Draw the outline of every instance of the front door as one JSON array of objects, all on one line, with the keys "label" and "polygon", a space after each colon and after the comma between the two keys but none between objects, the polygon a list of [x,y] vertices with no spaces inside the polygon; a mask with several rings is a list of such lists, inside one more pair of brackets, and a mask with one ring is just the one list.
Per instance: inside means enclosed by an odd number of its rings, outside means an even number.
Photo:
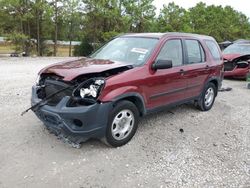
[{"label": "front door", "polygon": [[161,49],[155,61],[160,60],[172,60],[173,67],[169,69],[156,70],[145,80],[147,89],[146,87],[147,108],[152,109],[157,107],[174,103],[178,102],[186,98],[185,93],[187,85],[187,82],[185,74],[185,67],[183,63],[184,62],[183,51],[183,45],[181,39],[168,39],[165,43]]}]

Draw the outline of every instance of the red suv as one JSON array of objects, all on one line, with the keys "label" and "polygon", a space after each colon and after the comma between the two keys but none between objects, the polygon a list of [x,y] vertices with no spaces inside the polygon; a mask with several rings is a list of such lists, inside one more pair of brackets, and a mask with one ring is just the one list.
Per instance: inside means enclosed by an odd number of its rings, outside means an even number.
[{"label": "red suv", "polygon": [[221,85],[223,74],[223,61],[221,53],[216,42],[212,37],[193,34],[177,33],[143,33],[139,34],[127,34],[114,39],[102,47],[88,58],[81,58],[68,62],[63,62],[49,66],[40,71],[37,81],[32,90],[32,109],[35,113],[44,123],[47,128],[58,136],[69,142],[78,145],[90,138],[97,138],[102,140],[109,145],[116,147],[121,146],[129,142],[136,132],[140,117],[163,109],[169,107],[192,101],[200,110],[205,111],[210,110],[213,105],[218,89]]}]

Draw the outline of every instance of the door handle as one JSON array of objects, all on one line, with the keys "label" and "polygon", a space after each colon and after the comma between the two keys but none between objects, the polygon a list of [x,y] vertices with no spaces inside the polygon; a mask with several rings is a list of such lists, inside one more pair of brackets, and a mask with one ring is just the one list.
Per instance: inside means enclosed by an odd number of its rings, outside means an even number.
[{"label": "door handle", "polygon": [[208,65],[206,65],[205,69],[209,69],[211,67]]},{"label": "door handle", "polygon": [[181,71],[179,71],[181,75],[184,75],[185,73],[186,72],[182,69],[179,70]]}]

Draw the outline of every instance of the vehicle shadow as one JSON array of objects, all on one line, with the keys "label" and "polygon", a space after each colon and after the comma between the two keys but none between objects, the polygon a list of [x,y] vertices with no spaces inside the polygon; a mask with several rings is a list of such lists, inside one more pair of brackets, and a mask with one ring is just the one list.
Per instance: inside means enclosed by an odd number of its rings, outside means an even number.
[{"label": "vehicle shadow", "polygon": [[[149,114],[141,118],[138,127],[137,134],[145,131],[149,128],[157,129],[160,127],[155,126],[155,128],[148,123],[154,121],[154,124],[159,124],[158,121],[160,122],[161,120],[166,118],[166,116],[172,117],[171,116],[179,115],[187,111],[194,112],[200,112],[191,101],[188,103],[184,104],[170,108],[167,108],[154,113]],[[91,147],[96,149],[99,148],[112,148],[112,147],[107,145],[101,141],[97,139],[91,139],[83,143],[81,143],[81,148],[79,149],[87,148]],[[135,137],[137,136],[136,134]]]},{"label": "vehicle shadow", "polygon": [[228,78],[224,78],[224,80],[233,81],[245,81],[247,80],[243,78],[231,77],[226,77]]}]

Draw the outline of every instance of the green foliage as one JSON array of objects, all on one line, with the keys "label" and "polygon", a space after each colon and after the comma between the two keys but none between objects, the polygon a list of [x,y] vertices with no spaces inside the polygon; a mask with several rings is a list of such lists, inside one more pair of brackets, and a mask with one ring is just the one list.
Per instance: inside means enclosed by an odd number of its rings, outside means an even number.
[{"label": "green foliage", "polygon": [[95,43],[103,42],[107,39],[103,36],[104,33],[113,32],[117,32],[117,33],[121,32],[125,29],[126,25],[126,18],[121,17],[122,12],[121,7],[122,1],[106,0],[83,0],[85,7],[84,11],[86,12],[84,16],[83,22],[85,34],[89,37],[91,41]]},{"label": "green foliage", "polygon": [[170,31],[183,32],[189,32],[208,35],[215,37],[218,41],[231,40],[235,40],[239,38],[248,38],[250,31],[250,24],[248,18],[243,14],[234,10],[232,7],[228,6],[225,7],[212,5],[208,7],[205,3],[199,2],[196,6],[186,10],[173,3],[170,3],[161,10],[158,20],[158,30],[162,32]]},{"label": "green foliage", "polygon": [[237,12],[232,8],[228,6],[224,8],[221,6],[216,6],[212,5],[207,7],[204,3],[199,3],[194,7],[189,10],[190,20],[191,26],[194,32],[202,34],[210,35],[214,37],[219,41],[230,40],[235,40],[239,38],[248,38],[250,31],[250,24],[247,17],[241,13]]},{"label": "green foliage", "polygon": [[[55,40],[78,41],[87,36],[88,40],[83,40],[84,44],[101,44],[122,33],[139,32],[189,32],[210,35],[214,37],[219,41],[230,40],[235,40],[239,38],[249,38],[250,34],[250,25],[249,20],[245,15],[229,6],[224,7],[212,5],[208,6],[204,3],[199,3],[195,6],[189,9],[185,9],[172,2],[162,8],[158,17],[155,13],[156,9],[153,4],[153,0],[0,0],[0,36],[10,35],[14,36],[21,35],[20,37],[25,36],[29,42],[24,42],[16,41],[18,48],[27,51],[31,48],[36,50],[38,55],[42,55],[51,54],[45,44],[44,40]],[[31,41],[35,41],[35,47],[31,45]],[[77,53],[78,49],[77,46],[75,52]],[[83,54],[82,50],[79,54]],[[72,55],[70,50],[69,55]]]},{"label": "green foliage", "polygon": [[124,3],[125,15],[127,15],[129,22],[129,27],[130,25],[129,31],[132,32],[146,32],[151,31],[152,25],[154,21],[155,13],[156,8],[152,5],[153,0],[125,0],[123,1]]},{"label": "green foliage", "polygon": [[170,32],[174,31],[183,32],[191,32],[192,30],[190,26],[189,20],[189,16],[188,12],[184,9],[173,3],[169,3],[168,6],[166,6],[164,5],[163,9],[162,9],[158,19],[159,29],[162,32]]},{"label": "green foliage", "polygon": [[104,32],[102,35],[102,40],[105,42],[107,42],[116,36],[120,34],[121,33],[119,33],[115,31],[111,31],[109,32]]},{"label": "green foliage", "polygon": [[89,55],[93,52],[94,49],[92,45],[87,37],[84,37],[80,45],[79,46],[75,46],[74,49],[74,56],[85,56],[85,57]]},{"label": "green foliage", "polygon": [[15,46],[15,50],[16,52],[20,52],[24,51],[25,44],[28,38],[29,37],[21,33],[14,32],[14,33],[7,35],[7,40],[8,40],[14,44]]}]

